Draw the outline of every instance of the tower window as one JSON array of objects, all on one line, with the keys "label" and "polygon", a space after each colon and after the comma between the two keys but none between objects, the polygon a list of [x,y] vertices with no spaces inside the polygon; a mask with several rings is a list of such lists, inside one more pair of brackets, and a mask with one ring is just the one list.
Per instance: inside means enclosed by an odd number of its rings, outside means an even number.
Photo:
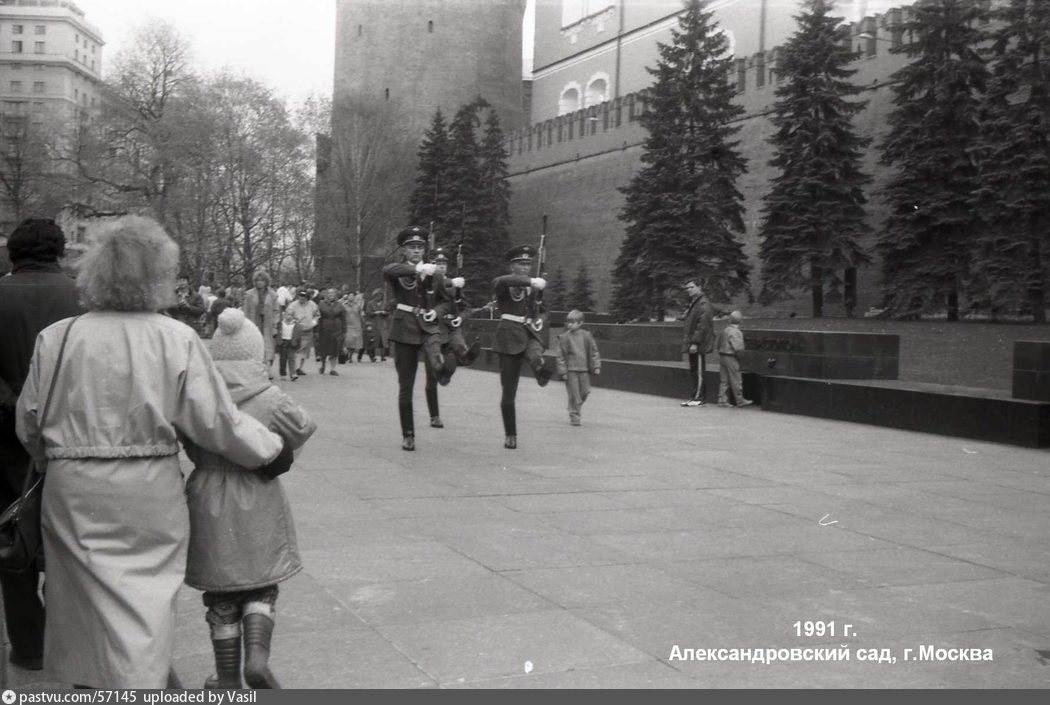
[{"label": "tower window", "polygon": [[363,25],[358,24],[357,32],[358,36],[362,36],[363,32]]},{"label": "tower window", "polygon": [[434,27],[434,22],[432,21],[428,21],[428,33],[433,33]]},{"label": "tower window", "polygon": [[385,94],[385,99],[388,100],[389,100],[390,94],[390,90],[389,88],[385,88],[384,92]]}]

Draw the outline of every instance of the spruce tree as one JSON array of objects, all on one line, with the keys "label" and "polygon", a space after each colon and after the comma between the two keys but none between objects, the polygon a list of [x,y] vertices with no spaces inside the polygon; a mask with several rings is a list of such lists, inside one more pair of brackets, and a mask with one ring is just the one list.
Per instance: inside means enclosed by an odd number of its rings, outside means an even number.
[{"label": "spruce tree", "polygon": [[798,30],[780,50],[777,66],[781,79],[771,120],[776,130],[770,140],[775,152],[770,165],[780,170],[764,200],[760,255],[763,264],[761,301],[769,302],[788,297],[792,290],[808,286],[811,291],[813,317],[822,317],[825,287],[833,298],[841,299],[844,270],[871,263],[860,241],[871,231],[865,220],[865,185],[872,180],[861,171],[861,156],[871,140],[859,137],[851,120],[867,103],[847,100],[863,90],[849,81],[857,71],[845,68],[856,57],[849,47],[849,28],[831,14],[831,0],[808,0],[797,18]]},{"label": "spruce tree", "polygon": [[510,246],[509,236],[510,216],[510,187],[508,179],[508,154],[504,144],[504,136],[496,112],[490,109],[486,117],[484,133],[480,146],[479,159],[480,198],[479,205],[481,224],[485,231],[484,246],[478,253],[478,270],[489,273],[489,280],[502,269],[503,256]]},{"label": "spruce tree", "polygon": [[914,60],[891,76],[895,107],[888,119],[890,130],[881,145],[883,165],[897,168],[881,195],[891,208],[876,246],[882,257],[882,275],[887,304],[892,312],[915,314],[929,307],[946,307],[949,320],[958,320],[960,293],[970,266],[978,220],[971,209],[973,193],[978,187],[979,169],[974,156],[979,134],[981,96],[986,86],[989,71],[977,47],[983,36],[978,21],[981,15],[980,0],[931,0],[913,5],[910,19],[903,28],[914,37],[903,49]]},{"label": "spruce tree", "polygon": [[544,295],[545,304],[548,309],[554,311],[564,311],[568,310],[566,299],[566,282],[563,269],[559,266],[549,280]]},{"label": "spruce tree", "polygon": [[744,232],[743,197],[734,183],[747,169],[734,137],[741,128],[733,122],[743,114],[743,109],[732,102],[733,89],[728,80],[732,60],[726,37],[700,0],[689,0],[669,43],[657,45],[660,57],[655,68],[646,68],[656,81],[645,93],[645,110],[639,119],[648,132],[641,158],[643,165],[623,191],[626,199],[619,217],[627,223],[626,235],[614,268],[613,309],[622,320],[663,314],[668,291],[692,276],[701,276],[711,297],[725,299],[747,290],[750,267],[737,234]]},{"label": "spruce tree", "polygon": [[442,232],[445,228],[444,216],[449,210],[449,183],[448,176],[450,148],[447,124],[440,110],[438,108],[418,150],[418,172],[415,182],[415,187],[410,198],[409,222],[425,227],[434,222],[436,232]]},{"label": "spruce tree", "polygon": [[590,277],[585,264],[581,262],[573,286],[569,299],[570,308],[578,309],[582,312],[594,311],[596,307],[594,299]]},{"label": "spruce tree", "polygon": [[974,195],[974,208],[984,219],[973,264],[974,287],[979,287],[985,303],[993,314],[1002,311],[1029,311],[1037,323],[1045,322],[1047,276],[1050,265],[1050,71],[1045,64],[1050,54],[1050,4],[1042,0],[1013,0],[997,14],[1001,23],[992,40],[996,62],[985,105],[980,154],[983,182]]},{"label": "spruce tree", "polygon": [[464,271],[455,273],[468,278],[468,290],[473,298],[478,294],[477,286],[482,279],[491,279],[491,274],[478,268],[479,251],[483,249],[483,217],[479,199],[482,188],[480,177],[478,130],[480,125],[477,103],[469,103],[459,108],[450,124],[449,135],[450,143],[448,169],[449,197],[447,206],[440,219],[443,224],[442,230],[437,233],[437,243],[442,246],[462,245]]}]

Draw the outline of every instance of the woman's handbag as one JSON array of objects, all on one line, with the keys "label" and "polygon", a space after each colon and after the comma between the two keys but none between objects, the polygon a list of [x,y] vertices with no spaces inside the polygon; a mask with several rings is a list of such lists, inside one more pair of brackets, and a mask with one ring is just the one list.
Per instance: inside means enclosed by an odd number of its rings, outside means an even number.
[{"label": "woman's handbag", "polygon": [[[0,571],[12,573],[25,572],[38,560],[41,550],[41,502],[44,478],[43,469],[37,469],[38,458],[44,458],[43,440],[41,435],[39,450],[27,471],[21,495],[0,514]],[[37,426],[42,430],[57,379],[70,329],[75,322],[75,317],[67,327],[63,337],[48,394]]]}]

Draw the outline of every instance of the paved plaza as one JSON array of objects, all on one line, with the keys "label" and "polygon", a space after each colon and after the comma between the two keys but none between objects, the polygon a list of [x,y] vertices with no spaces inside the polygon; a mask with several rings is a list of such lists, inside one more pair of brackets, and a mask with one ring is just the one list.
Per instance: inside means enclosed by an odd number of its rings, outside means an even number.
[{"label": "paved plaza", "polygon": [[[305,570],[282,585],[272,665],[286,688],[799,688],[1044,688],[1050,681],[1050,457],[1042,451],[745,409],[681,408],[676,400],[597,388],[584,408],[582,427],[569,426],[562,384],[542,388],[523,378],[518,400],[519,450],[503,450],[497,374],[463,369],[441,393],[444,430],[428,428],[420,378],[416,395],[417,453],[400,451],[393,364],[364,362],[340,367],[340,377],[309,375],[285,387],[314,414],[321,427],[284,480],[294,511]],[[180,597],[176,667],[186,686],[197,688],[214,669],[199,593],[187,588]],[[849,647],[850,661],[744,662],[724,660],[733,649],[822,649]],[[671,660],[675,649],[713,649],[714,660]],[[805,636],[804,622],[834,622],[835,635]],[[43,685],[38,676],[8,668],[11,685]],[[951,660],[961,653],[991,655],[992,661]],[[877,652],[897,662],[859,660]]]}]

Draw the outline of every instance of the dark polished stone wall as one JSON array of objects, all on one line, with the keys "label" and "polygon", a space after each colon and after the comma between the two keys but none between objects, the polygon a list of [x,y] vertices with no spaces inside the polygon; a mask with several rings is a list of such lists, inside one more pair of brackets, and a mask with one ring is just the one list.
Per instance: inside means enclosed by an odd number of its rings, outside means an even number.
[{"label": "dark polished stone wall", "polygon": [[1012,397],[1019,399],[1050,401],[1050,342],[1019,341],[1014,343],[1014,355]]},{"label": "dark polished stone wall", "polygon": [[897,379],[899,371],[899,337],[895,335],[856,333],[836,333],[805,331],[745,330],[745,351],[741,356],[742,369],[769,375],[777,375],[823,379]]},{"label": "dark polished stone wall", "polygon": [[1023,400],[963,395],[917,388],[885,387],[867,385],[861,382],[819,380],[765,375],[762,379],[762,405],[765,410],[824,418],[1032,447],[1050,447],[1050,404]]}]

